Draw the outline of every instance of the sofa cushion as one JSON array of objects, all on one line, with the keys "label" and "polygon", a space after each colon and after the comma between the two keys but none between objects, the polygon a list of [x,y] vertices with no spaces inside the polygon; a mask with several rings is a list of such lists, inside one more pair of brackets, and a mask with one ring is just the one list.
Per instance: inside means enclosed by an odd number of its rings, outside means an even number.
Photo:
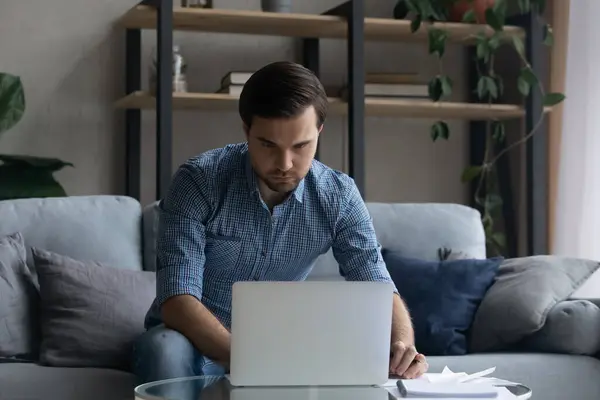
[{"label": "sofa cushion", "polygon": [[130,373],[111,369],[89,368],[71,368],[49,367],[32,364],[13,363],[11,364],[0,364],[0,400],[83,400],[132,400],[135,386],[135,376]]},{"label": "sofa cushion", "polygon": [[413,322],[417,349],[426,355],[458,355],[467,353],[467,336],[478,306],[488,289],[492,284],[502,258],[476,260],[472,259],[444,261],[428,261],[405,257],[398,253],[384,248],[382,254],[391,276],[410,313]]},{"label": "sofa cushion", "polygon": [[159,202],[155,201],[147,205],[143,208],[142,220],[143,226],[143,261],[144,269],[148,271],[156,271],[157,257],[157,242],[159,222]]},{"label": "sofa cushion", "polygon": [[587,300],[568,300],[559,303],[549,311],[544,326],[538,331],[524,339],[520,344],[521,348],[531,351],[600,356],[600,308],[595,304]]},{"label": "sofa cushion", "polygon": [[[484,229],[478,211],[465,205],[444,203],[399,203],[393,204],[373,202],[368,202],[366,205],[370,214],[378,240],[384,248],[396,251],[403,256],[433,261],[439,259],[439,250],[444,247],[470,254],[473,258],[486,259],[486,249]],[[331,250],[318,258],[308,279],[313,280],[344,279],[340,276],[338,265]]]},{"label": "sofa cushion", "polygon": [[41,303],[41,326],[42,338],[40,348],[40,362],[45,365],[65,367],[96,367],[129,369],[133,342],[144,330],[144,317],[155,296],[155,273],[145,271],[135,271],[104,265],[95,261],[80,261],[33,247],[32,252],[39,280]]},{"label": "sofa cushion", "polygon": [[[75,196],[56,198],[37,198],[0,201],[0,235],[21,232],[28,248],[36,247],[81,260],[93,260],[122,268],[142,270],[141,225],[141,206],[135,199],[123,196],[96,195],[94,196]],[[28,250],[28,263],[33,270],[31,254]]]},{"label": "sofa cushion", "polygon": [[499,269],[496,280],[485,296],[476,314],[473,324],[473,333],[470,344],[470,352],[481,352],[511,349],[518,342],[541,329],[550,310],[559,302],[568,298],[600,265],[597,261],[558,256],[532,256],[505,260]]},{"label": "sofa cushion", "polygon": [[18,232],[7,236],[0,237],[0,358],[17,357],[27,359],[36,359],[38,337],[37,320],[37,310],[38,298],[30,271],[26,263],[26,249],[22,235]]}]

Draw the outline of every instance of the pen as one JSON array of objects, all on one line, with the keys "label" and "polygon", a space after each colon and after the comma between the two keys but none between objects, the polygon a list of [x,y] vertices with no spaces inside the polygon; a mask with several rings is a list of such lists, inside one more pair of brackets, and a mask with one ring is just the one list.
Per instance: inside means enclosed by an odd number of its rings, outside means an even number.
[{"label": "pen", "polygon": [[400,379],[398,380],[397,380],[396,384],[400,394],[403,397],[407,397],[407,390],[403,383],[401,379]]}]

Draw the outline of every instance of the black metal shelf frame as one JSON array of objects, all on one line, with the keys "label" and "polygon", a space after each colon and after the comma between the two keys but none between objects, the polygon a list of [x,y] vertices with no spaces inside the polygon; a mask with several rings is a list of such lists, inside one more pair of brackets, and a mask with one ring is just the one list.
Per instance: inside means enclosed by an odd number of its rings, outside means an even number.
[{"label": "black metal shelf frame", "polygon": [[[365,114],[364,91],[365,77],[364,54],[364,0],[348,0],[340,5],[322,14],[337,15],[346,18],[348,26],[347,48],[348,96],[348,143],[349,175],[354,179],[361,193],[365,198]],[[139,4],[155,6],[157,10],[157,27],[156,31],[157,53],[156,137],[156,200],[164,198],[172,176],[172,88],[173,0],[143,0]],[[527,254],[544,254],[548,251],[547,234],[548,215],[547,182],[548,166],[546,124],[540,127],[541,132],[528,141],[526,155],[527,203],[526,207],[527,229]],[[125,116],[126,146],[126,194],[139,200],[141,196],[141,109],[127,109]],[[526,30],[525,44],[527,57],[536,74],[543,79],[546,73],[541,37],[543,28],[539,20],[532,14],[511,19],[511,24],[520,26]],[[126,29],[125,61],[126,95],[141,89],[141,29]],[[505,201],[503,211],[506,223],[509,255],[516,255],[517,224],[508,163],[503,156],[499,164],[501,194]],[[307,37],[302,39],[302,64],[320,76],[319,38]],[[472,163],[481,162],[485,125],[484,121],[472,121],[469,128],[470,138],[470,158]],[[527,99],[525,106],[525,126],[528,133],[543,111],[541,94],[534,91]],[[467,52],[470,85],[475,74],[472,54],[470,48]]]}]

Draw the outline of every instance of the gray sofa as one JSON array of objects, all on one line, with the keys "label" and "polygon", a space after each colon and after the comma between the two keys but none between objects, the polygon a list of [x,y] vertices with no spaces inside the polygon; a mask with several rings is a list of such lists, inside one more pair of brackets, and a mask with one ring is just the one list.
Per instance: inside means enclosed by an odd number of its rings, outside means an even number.
[{"label": "gray sofa", "polygon": [[[135,381],[124,360],[129,356],[128,342],[122,348],[109,344],[115,340],[129,340],[142,331],[145,310],[152,295],[151,287],[155,265],[155,238],[157,227],[155,205],[143,207],[133,199],[116,196],[92,196],[48,199],[30,199],[0,202],[0,237],[20,232],[27,249],[26,262],[30,271],[40,270],[40,277],[31,276],[40,294],[26,294],[33,299],[31,322],[30,343],[15,335],[12,339],[16,346],[30,346],[33,353],[26,356],[0,356],[0,400],[28,399],[59,400],[120,400],[131,399]],[[468,355],[429,357],[432,372],[439,372],[445,365],[456,371],[474,372],[493,366],[498,367],[493,376],[524,383],[534,390],[534,399],[597,399],[600,394],[600,310],[592,299],[571,299],[574,290],[583,283],[581,277],[567,272],[564,279],[549,281],[548,294],[540,290],[521,308],[546,307],[538,317],[538,325],[523,327],[528,333],[511,347],[487,351],[475,351]],[[478,213],[467,207],[450,204],[371,204],[370,209],[381,245],[421,259],[437,260],[440,248],[451,249],[453,253],[485,258],[484,236]],[[481,315],[488,310],[502,310],[502,305],[482,303],[472,335],[484,349],[486,340],[499,333],[495,315]],[[335,262],[329,252],[319,259],[309,279],[341,279]],[[63,301],[102,308],[91,315],[75,314],[66,317],[66,308],[55,307]],[[0,349],[6,350],[6,335],[10,335],[9,317],[0,315]],[[88,297],[106,296],[94,303],[85,296],[77,297],[76,291],[86,284],[97,293]],[[71,263],[79,275],[63,275],[51,266]],[[88,318],[87,326],[78,334],[67,318]],[[124,287],[113,292],[108,287],[99,291],[98,286],[107,282]],[[5,313],[11,300],[5,293],[0,293]],[[71,340],[60,343],[61,325]],[[571,279],[576,286],[561,289],[562,282]],[[120,324],[126,327],[122,335],[113,329]],[[52,282],[55,276],[64,279],[59,285]],[[515,277],[512,266],[507,276]],[[84,269],[88,267],[96,272],[88,274]],[[519,310],[508,310],[516,316]],[[143,274],[141,281],[134,274]],[[64,297],[56,295],[62,290]]]}]

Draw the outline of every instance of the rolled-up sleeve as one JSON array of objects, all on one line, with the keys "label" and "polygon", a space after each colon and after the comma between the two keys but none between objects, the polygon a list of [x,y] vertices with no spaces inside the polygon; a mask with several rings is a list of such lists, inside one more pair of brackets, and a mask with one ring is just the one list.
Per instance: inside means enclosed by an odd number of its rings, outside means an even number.
[{"label": "rolled-up sleeve", "polygon": [[377,239],[372,220],[364,202],[353,180],[349,181],[344,194],[340,214],[335,227],[335,235],[332,247],[333,254],[346,280],[355,281],[378,281],[390,283],[394,286],[394,290],[398,292],[390,276],[381,253],[381,247]]},{"label": "rolled-up sleeve", "polygon": [[202,301],[203,276],[205,257],[204,253],[205,243],[205,228],[204,221],[210,210],[210,202],[207,197],[206,181],[198,169],[188,165],[181,166],[174,176],[168,192],[164,199],[159,203],[159,229],[157,243],[157,300],[159,307],[170,297],[181,295],[191,295]]}]

